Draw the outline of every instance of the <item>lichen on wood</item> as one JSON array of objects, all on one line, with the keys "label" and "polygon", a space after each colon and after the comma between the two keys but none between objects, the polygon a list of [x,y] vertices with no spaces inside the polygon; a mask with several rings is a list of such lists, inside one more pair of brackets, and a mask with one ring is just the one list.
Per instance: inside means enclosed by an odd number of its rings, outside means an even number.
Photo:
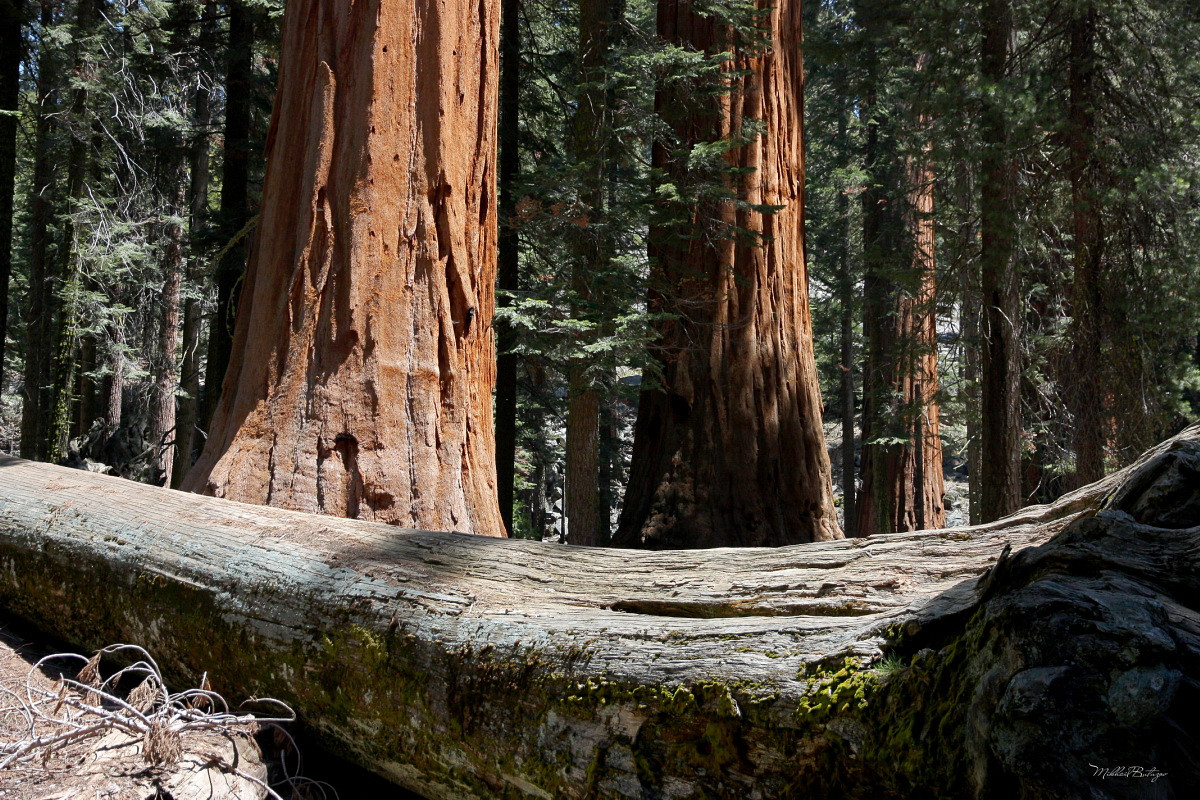
[{"label": "lichen on wood", "polygon": [[[0,461],[0,606],[84,648],[120,638],[154,649],[166,671],[189,676],[207,668],[218,692],[278,696],[344,755],[430,798],[554,797],[773,798],[799,797],[1018,796],[1116,791],[1078,771],[1082,758],[1131,759],[1142,742],[1174,781],[1184,777],[1194,738],[1170,743],[1147,735],[1160,723],[1194,735],[1194,723],[1177,711],[1193,690],[1197,539],[1198,427],[1148,453],[1142,464],[1061,499],[985,526],[785,547],[663,553],[586,548],[421,531],[236,504],[13,459]],[[1054,749],[1045,737],[1081,731],[1063,750],[1074,770],[1034,770],[1033,755]]]}]

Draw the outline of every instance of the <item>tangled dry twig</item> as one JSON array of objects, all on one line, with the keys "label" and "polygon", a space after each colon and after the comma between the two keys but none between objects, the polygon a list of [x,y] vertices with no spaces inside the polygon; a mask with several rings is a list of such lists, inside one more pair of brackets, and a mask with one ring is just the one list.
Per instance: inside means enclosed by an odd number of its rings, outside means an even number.
[{"label": "tangled dry twig", "polygon": [[[99,650],[90,658],[72,653],[57,653],[40,658],[29,671],[24,687],[12,688],[0,686],[0,697],[14,701],[1,707],[0,714],[17,718],[25,733],[14,741],[0,743],[0,772],[40,760],[44,764],[62,748],[100,740],[115,733],[141,744],[140,754],[146,765],[156,767],[170,766],[183,756],[186,737],[206,732],[251,738],[264,726],[276,729],[276,739],[287,743],[292,753],[300,752],[290,734],[280,726],[296,721],[295,713],[284,702],[271,698],[251,698],[232,711],[226,699],[212,689],[205,675],[199,687],[171,693],[156,662],[144,648],[129,644],[114,644]],[[336,799],[337,791],[327,784],[298,777],[289,767],[286,752],[279,759],[283,777],[274,787],[215,752],[202,753],[210,768],[219,769],[258,787],[272,800],[284,800],[275,787],[286,790],[293,797]],[[72,679],[61,674],[52,686],[36,678],[46,665],[82,661],[83,665]],[[105,657],[132,663],[103,678],[99,665]],[[131,685],[135,688],[125,693],[119,687]]]}]

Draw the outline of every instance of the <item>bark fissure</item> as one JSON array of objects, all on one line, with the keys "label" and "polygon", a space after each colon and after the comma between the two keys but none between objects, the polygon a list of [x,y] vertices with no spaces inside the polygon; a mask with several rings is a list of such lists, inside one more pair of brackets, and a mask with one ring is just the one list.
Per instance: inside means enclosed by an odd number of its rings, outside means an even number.
[{"label": "bark fissure", "polygon": [[[253,502],[423,527],[500,535],[491,440],[492,331],[495,192],[481,183],[491,180],[495,126],[494,56],[496,16],[488,7],[466,2],[457,12],[428,1],[411,8],[395,0],[378,0],[346,6],[325,0],[309,0],[289,5],[285,19],[280,84],[270,141],[261,225],[274,234],[259,241],[243,290],[235,350],[209,446],[186,483],[187,488]],[[480,70],[463,69],[461,60],[480,47]],[[265,448],[261,433],[271,430],[277,443]],[[393,252],[387,232],[398,231]]]},{"label": "bark fissure", "polygon": [[[728,545],[769,545],[840,538],[832,497],[831,471],[821,424],[803,248],[803,198],[801,18],[799,1],[761,6],[769,43],[757,52],[741,52],[728,68],[748,71],[728,78],[731,91],[717,99],[716,108],[671,120],[683,141],[738,140],[748,119],[763,122],[767,131],[727,154],[730,167],[752,170],[742,178],[728,177],[730,190],[746,204],[725,203],[715,213],[730,235],[686,237],[663,229],[652,234],[653,285],[649,308],[677,317],[660,325],[658,353],[664,388],[641,394],[629,486],[616,542],[645,547],[698,547]],[[666,0],[659,5],[659,34],[665,40],[711,52],[726,48],[733,31],[682,3]],[[659,146],[654,153],[656,165],[671,172],[670,155]],[[759,247],[744,241],[734,229],[758,234]],[[656,101],[661,111],[674,107],[674,99],[664,94]],[[776,213],[764,214],[753,206],[778,206]]]}]

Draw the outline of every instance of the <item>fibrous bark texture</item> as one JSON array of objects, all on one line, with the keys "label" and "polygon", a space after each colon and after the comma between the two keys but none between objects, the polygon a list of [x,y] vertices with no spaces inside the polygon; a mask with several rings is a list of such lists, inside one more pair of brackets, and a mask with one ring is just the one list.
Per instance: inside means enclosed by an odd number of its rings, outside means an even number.
[{"label": "fibrous bark texture", "polygon": [[496,501],[491,401],[494,372],[493,312],[496,232],[494,181],[498,17],[492,3],[302,0],[289,4],[284,22],[281,73],[270,138],[260,233],[240,301],[234,351],[207,447],[184,487],[230,499],[440,530],[504,535]]},{"label": "fibrous bark texture", "polygon": [[136,640],[180,679],[207,674],[222,695],[270,695],[286,700],[332,745],[374,770],[430,798],[959,798],[1132,797],[1146,782],[1096,777],[1087,766],[1151,765],[1168,774],[1153,786],[1164,798],[1182,796],[1197,763],[1200,720],[1191,713],[1200,648],[1200,427],[1193,427],[1129,469],[1061,499],[987,526],[880,536],[783,548],[660,553],[588,548],[413,531],[196,497],[45,464],[0,460],[0,606],[81,647]]},{"label": "fibrous bark texture", "polygon": [[[871,226],[876,239],[868,242],[868,271],[864,325],[868,340],[868,361],[864,378],[864,417],[868,428],[863,446],[862,486],[857,505],[857,535],[940,528],[946,524],[938,395],[934,206],[934,174],[929,151],[904,159],[903,182],[907,189],[896,224],[900,234],[896,247],[887,247],[886,225]],[[889,204],[873,190],[867,194],[866,220],[887,213],[880,207]],[[892,260],[908,255],[909,264],[898,265]],[[922,116],[920,125],[927,128],[930,120]]]},{"label": "fibrous bark texture", "polygon": [[[626,546],[669,548],[783,544],[834,539],[841,536],[834,509],[829,458],[825,446],[811,330],[803,231],[803,193],[801,9],[797,0],[761,4],[769,42],[731,61],[730,91],[717,98],[718,109],[695,112],[673,122],[683,142],[746,138],[748,120],[761,120],[766,131],[727,153],[730,167],[748,171],[730,179],[732,190],[747,206],[728,202],[714,212],[721,224],[762,237],[749,243],[744,236],[661,231],[652,237],[656,287],[650,299],[651,309],[675,316],[659,328],[662,387],[641,394],[629,484],[616,543]],[[658,32],[666,41],[717,53],[729,45],[730,30],[716,20],[694,12],[690,3],[662,0],[658,14]],[[668,173],[681,168],[660,150],[655,159]],[[776,213],[761,213],[762,205],[778,206]],[[673,99],[663,96],[658,105],[668,107]]]}]

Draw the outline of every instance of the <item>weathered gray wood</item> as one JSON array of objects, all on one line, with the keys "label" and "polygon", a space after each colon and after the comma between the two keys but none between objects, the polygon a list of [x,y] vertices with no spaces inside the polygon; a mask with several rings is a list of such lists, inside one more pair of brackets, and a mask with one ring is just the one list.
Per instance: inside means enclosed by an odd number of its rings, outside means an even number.
[{"label": "weathered gray wood", "polygon": [[[1003,552],[1039,545],[1113,496],[1131,472],[1127,470],[1060,500],[985,526],[769,549],[654,552],[593,549],[408,530],[232,503],[9,458],[0,462],[0,606],[83,648],[132,640],[157,653],[164,666],[189,677],[206,669],[218,692],[280,696],[351,758],[431,798],[556,797],[779,797],[816,790],[840,741],[838,713],[851,705],[858,667],[836,675],[847,657],[860,667],[879,658],[889,638],[920,636],[959,619],[979,602],[976,580]],[[1146,455],[1200,439],[1198,426]]]}]

